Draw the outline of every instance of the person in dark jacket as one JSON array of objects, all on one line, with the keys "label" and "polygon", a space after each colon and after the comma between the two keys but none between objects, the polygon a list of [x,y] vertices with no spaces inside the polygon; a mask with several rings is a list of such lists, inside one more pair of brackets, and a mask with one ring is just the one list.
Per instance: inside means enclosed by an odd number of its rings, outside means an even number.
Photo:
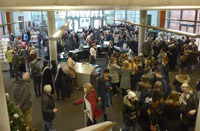
[{"label": "person in dark jacket", "polygon": [[66,73],[65,74],[63,70],[59,65],[56,72],[56,74],[54,84],[55,84],[55,88],[57,96],[57,100],[59,101],[60,100],[60,96],[63,101],[65,98],[69,98],[72,93],[73,93],[73,89],[71,87],[71,77],[69,77]]},{"label": "person in dark jacket", "polygon": [[51,72],[54,78],[55,79],[57,72],[58,68],[57,64],[55,60],[51,60],[51,66],[52,64]]},{"label": "person in dark jacket", "polygon": [[19,44],[18,49],[18,58],[20,66],[19,67],[19,71],[21,74],[27,71],[26,70],[25,59],[24,50],[21,44],[20,46]]},{"label": "person in dark jacket", "polygon": [[74,102],[74,106],[75,105],[83,104],[84,102],[84,110],[86,110],[86,108],[85,104],[86,100],[91,104],[92,111],[92,115],[93,119],[88,117],[87,124],[87,126],[90,126],[97,123],[97,120],[102,114],[103,113],[102,108],[97,109],[98,107],[97,108],[98,104],[98,100],[96,92],[93,87],[90,83],[87,83],[83,85],[85,94],[84,98],[82,98]]},{"label": "person in dark jacket", "polygon": [[197,83],[196,90],[195,94],[194,94],[192,99],[190,99],[190,101],[188,103],[189,116],[191,117],[191,123],[190,128],[191,126],[194,130],[195,124],[196,126],[196,122],[198,111],[199,106],[200,94],[200,80],[198,80]]},{"label": "person in dark jacket", "polygon": [[52,79],[52,75],[50,70],[48,66],[48,62],[46,59],[43,63],[44,67],[43,65],[42,72],[42,94],[44,91],[44,89],[43,89],[45,85],[46,85],[50,84],[52,89],[52,92],[50,93],[54,94],[54,88]]},{"label": "person in dark jacket", "polygon": [[[30,70],[35,70],[34,72],[32,71],[30,72],[34,74],[31,74],[33,78],[34,87],[35,95],[36,96],[41,96],[41,72],[42,70],[40,66],[40,63],[39,63],[36,55],[33,55],[33,59],[34,59],[30,64]],[[36,69],[33,69],[34,68]]]},{"label": "person in dark jacket", "polygon": [[181,88],[183,92],[179,99],[179,101],[181,105],[184,109],[184,113],[183,111],[181,119],[182,125],[182,131],[188,131],[190,126],[193,126],[191,125],[192,123],[192,118],[190,114],[189,113],[191,109],[191,105],[190,107],[192,101],[193,95],[194,95],[192,89],[192,88],[189,84],[185,83],[183,84],[182,84]]},{"label": "person in dark jacket", "polygon": [[110,59],[113,53],[114,47],[112,41],[110,39],[109,44],[107,48],[108,48],[108,55],[109,59]]},{"label": "person in dark jacket", "polygon": [[109,75],[110,71],[109,73],[109,69],[105,69],[103,72],[103,76],[98,79],[97,86],[97,95],[99,100],[102,101],[102,106],[104,117],[104,121],[107,121],[107,118],[106,107],[110,107],[112,102],[111,103],[111,98],[112,92],[111,94],[112,89],[112,85],[111,83],[112,79]]},{"label": "person in dark jacket", "polygon": [[171,90],[172,90],[169,84],[166,79],[166,77],[163,77],[161,70],[157,70],[155,73],[156,79],[156,81],[160,81],[162,84],[164,95],[165,100],[167,98],[170,93],[171,95]]},{"label": "person in dark jacket", "polygon": [[22,78],[20,73],[19,72],[19,67],[20,65],[18,55],[16,48],[14,48],[13,51],[14,55],[12,59],[12,68],[14,71],[16,79],[16,82],[18,80],[18,76],[20,76]]},{"label": "person in dark jacket", "polygon": [[140,109],[139,117],[138,122],[140,126],[142,129],[142,131],[156,131],[160,129],[161,131],[164,130],[162,117],[163,114],[161,109],[160,106],[163,102],[164,101],[162,93],[158,91],[154,91],[152,97],[152,102],[150,103],[144,104]]},{"label": "person in dark jacket", "polygon": [[179,102],[179,94],[175,91],[173,91],[169,96],[169,97],[165,103],[164,102],[163,108],[164,120],[165,130],[170,131],[178,131],[182,130],[181,120],[180,118],[181,114],[184,110],[184,107],[183,109]]},{"label": "person in dark jacket", "polygon": [[43,119],[44,121],[43,126],[43,130],[46,131],[55,131],[55,127],[54,126],[53,121],[55,117],[55,113],[59,110],[56,108],[55,107],[53,96],[51,96],[51,93],[52,89],[51,85],[45,85],[44,88],[44,93],[42,94],[41,103],[41,107]]},{"label": "person in dark jacket", "polygon": [[14,86],[13,95],[14,101],[18,108],[20,108],[24,116],[24,119],[27,124],[29,128],[30,129],[31,129],[32,121],[32,105],[31,100],[30,83],[30,76],[28,72],[23,74],[22,80],[19,80],[15,82],[16,86]]},{"label": "person in dark jacket", "polygon": [[175,45],[176,44],[173,44],[169,46],[169,50],[168,54],[169,60],[169,69],[175,70],[176,65],[177,61],[178,51]]},{"label": "person in dark jacket", "polygon": [[139,104],[137,100],[136,94],[134,92],[130,91],[128,91],[128,96],[127,94],[124,98],[123,105],[122,113],[123,117],[123,121],[125,124],[125,128],[121,130],[124,131],[129,131],[131,126],[132,128],[133,126],[133,130],[136,131],[138,130],[137,125],[137,120],[139,108]]},{"label": "person in dark jacket", "polygon": [[163,57],[162,63],[160,67],[160,69],[164,78],[165,78],[168,83],[169,83],[169,76],[168,72],[167,65],[169,61],[169,60],[166,56],[164,59]]},{"label": "person in dark jacket", "polygon": [[131,89],[133,90],[137,90],[138,84],[139,81],[140,83],[141,79],[141,78],[144,73],[143,69],[141,65],[138,65],[136,69],[136,71],[132,78],[132,85]]}]

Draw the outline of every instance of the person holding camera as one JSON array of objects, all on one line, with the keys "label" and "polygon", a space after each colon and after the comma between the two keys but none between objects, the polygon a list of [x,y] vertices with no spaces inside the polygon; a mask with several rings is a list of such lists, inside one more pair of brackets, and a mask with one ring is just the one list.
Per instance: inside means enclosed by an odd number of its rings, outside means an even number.
[{"label": "person holding camera", "polygon": [[134,131],[138,131],[137,124],[137,120],[139,105],[137,98],[135,93],[130,90],[129,92],[128,90],[128,95],[125,96],[124,99],[122,112],[123,116],[123,121],[125,125],[125,129],[124,127],[121,131],[129,131],[132,126]]}]

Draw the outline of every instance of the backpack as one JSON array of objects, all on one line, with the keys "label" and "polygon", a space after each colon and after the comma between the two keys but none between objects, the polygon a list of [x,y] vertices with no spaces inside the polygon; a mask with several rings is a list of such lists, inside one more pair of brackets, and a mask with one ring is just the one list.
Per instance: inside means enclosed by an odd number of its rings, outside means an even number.
[{"label": "backpack", "polygon": [[32,76],[38,75],[39,74],[39,70],[37,70],[36,66],[37,62],[35,63],[30,65],[30,72]]}]

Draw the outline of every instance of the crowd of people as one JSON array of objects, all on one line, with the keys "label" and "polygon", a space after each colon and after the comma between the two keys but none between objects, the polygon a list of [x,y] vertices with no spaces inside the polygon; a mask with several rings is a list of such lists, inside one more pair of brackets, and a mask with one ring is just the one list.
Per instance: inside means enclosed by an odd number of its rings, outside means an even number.
[{"label": "crowd of people", "polygon": [[[112,102],[113,96],[117,97],[122,94],[123,100],[123,106],[122,113],[125,126],[121,131],[129,131],[132,126],[134,131],[140,130],[145,131],[187,131],[195,127],[200,95],[200,80],[197,81],[196,88],[191,86],[190,77],[183,68],[188,67],[189,71],[194,70],[194,66],[199,62],[199,56],[198,47],[192,39],[183,37],[180,39],[167,35],[161,34],[155,40],[151,40],[151,34],[143,44],[141,52],[137,56],[137,43],[138,31],[134,26],[126,25],[116,25],[94,29],[85,30],[79,35],[73,31],[66,31],[63,35],[63,39],[58,41],[58,46],[65,47],[65,51],[73,50],[87,44],[92,47],[90,49],[91,64],[95,64],[98,60],[96,54],[96,45],[103,44],[103,41],[109,41],[109,45],[107,48],[108,60],[107,68],[103,70],[102,76],[97,79],[97,86],[95,89],[89,82],[83,86],[85,94],[84,98],[79,99],[73,103],[74,105],[83,104],[87,100],[91,104],[92,110],[92,120],[88,116],[87,127],[97,123],[97,119],[103,114],[104,121],[108,120],[106,108],[112,106]],[[56,91],[57,100],[68,98],[73,93],[73,89],[76,85],[75,79],[76,79],[75,61],[73,53],[68,53],[68,60],[62,68],[54,59],[50,63],[47,59],[43,61],[43,67],[40,66],[41,60],[38,56],[33,46],[30,44],[26,47],[19,43],[17,47],[8,46],[6,56],[10,66],[10,77],[16,77],[15,85],[17,85],[13,93],[16,104],[22,111],[29,126],[31,128],[31,115],[30,86],[26,83],[30,83],[30,78],[33,79],[35,95],[37,97],[41,96],[41,104],[44,123],[44,130],[55,130],[53,123],[55,113],[59,110],[55,107],[53,95]],[[180,67],[179,72],[175,77],[173,81],[174,88],[170,86],[169,70],[175,70],[180,61]],[[118,52],[113,46],[123,47],[124,42],[132,50],[134,55],[130,55],[126,51]],[[60,43],[64,40],[64,44]],[[20,81],[18,77],[22,78]]]}]

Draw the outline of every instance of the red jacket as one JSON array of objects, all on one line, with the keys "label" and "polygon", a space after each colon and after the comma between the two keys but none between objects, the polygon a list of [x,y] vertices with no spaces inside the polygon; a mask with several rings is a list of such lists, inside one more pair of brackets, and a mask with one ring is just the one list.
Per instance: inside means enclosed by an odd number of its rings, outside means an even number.
[{"label": "red jacket", "polygon": [[[97,120],[99,116],[101,116],[103,112],[102,109],[103,108],[101,108],[97,110],[96,110],[98,98],[97,97],[96,91],[91,91],[93,92],[88,93],[86,97],[86,99],[90,102],[92,109],[93,118],[95,118]],[[84,98],[82,98],[76,101],[74,102],[77,104],[83,104],[84,100]]]}]

